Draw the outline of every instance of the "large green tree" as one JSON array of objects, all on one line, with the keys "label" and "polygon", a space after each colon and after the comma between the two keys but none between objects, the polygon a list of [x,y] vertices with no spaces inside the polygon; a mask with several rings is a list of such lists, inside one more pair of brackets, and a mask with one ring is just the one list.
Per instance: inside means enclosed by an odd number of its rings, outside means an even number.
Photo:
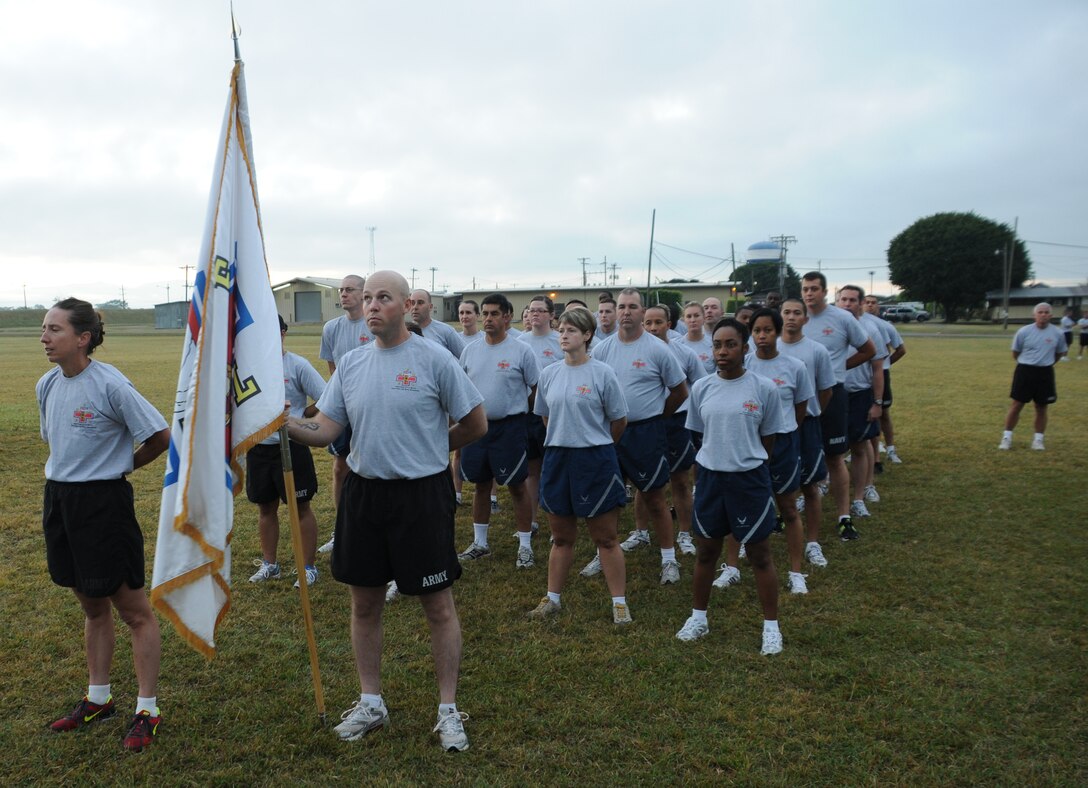
[{"label": "large green tree", "polygon": [[[775,262],[745,263],[736,268],[732,275],[732,280],[741,283],[738,287],[746,292],[762,292],[778,290],[779,264]],[[787,262],[785,276],[785,287],[782,296],[800,296],[801,281],[797,272]]]},{"label": "large green tree", "polygon": [[[892,240],[887,252],[891,283],[904,289],[906,300],[937,301],[943,308],[946,321],[955,322],[960,310],[981,304],[987,291],[1004,288],[1004,251],[1008,242],[1014,237],[1010,227],[971,213],[950,212],[936,214],[918,220]],[[1013,245],[1010,287],[1018,287],[1031,276],[1031,263],[1023,243],[1017,239]]]}]

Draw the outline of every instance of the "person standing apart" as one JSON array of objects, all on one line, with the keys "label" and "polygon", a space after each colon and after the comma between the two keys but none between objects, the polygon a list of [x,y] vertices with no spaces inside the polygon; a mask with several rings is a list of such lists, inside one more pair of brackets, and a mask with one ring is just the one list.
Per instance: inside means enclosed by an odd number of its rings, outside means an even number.
[{"label": "person standing apart", "polygon": [[1054,373],[1054,365],[1066,354],[1068,347],[1062,332],[1050,323],[1052,312],[1050,303],[1040,302],[1033,310],[1034,322],[1019,329],[1014,336],[1011,348],[1013,358],[1017,363],[1014,373],[1010,395],[1011,401],[1005,420],[1005,429],[998,448],[1002,450],[1012,449],[1013,433],[1025,404],[1033,401],[1035,410],[1034,433],[1031,449],[1039,451],[1045,450],[1044,437],[1048,416],[1048,406],[1056,402],[1057,397]]},{"label": "person standing apart", "polygon": [[[345,356],[318,403],[319,413],[308,419],[289,418],[289,438],[310,445],[327,445],[349,424],[353,430],[347,475],[337,516],[335,545],[331,563],[333,578],[349,586],[351,594],[351,640],[362,693],[334,730],[342,741],[354,741],[389,724],[389,715],[381,693],[382,616],[388,582],[395,579],[401,594],[419,597],[428,624],[440,700],[435,730],[445,751],[465,751],[470,745],[462,723],[468,716],[455,707],[462,650],[462,634],[451,587],[461,574],[454,545],[454,499],[448,452],[480,437],[487,430],[483,399],[448,352],[433,342],[410,334],[405,322],[411,299],[407,280],[393,271],[379,271],[368,278],[362,296],[367,325],[376,338],[373,349]],[[412,437],[413,451],[404,451],[406,435]]]},{"label": "person standing apart", "polygon": [[105,337],[101,315],[86,301],[67,297],[46,313],[40,340],[53,367],[35,384],[42,438],[49,444],[43,507],[43,525],[49,574],[55,585],[71,588],[85,613],[84,637],[89,679],[88,691],[69,713],[51,723],[50,730],[60,733],[110,718],[116,713],[109,677],[115,641],[114,608],[130,629],[138,693],[135,712],[122,741],[123,750],[138,752],[153,742],[163,719],[156,698],[161,650],[159,626],[145,594],[144,540],[135,514],[133,493],[127,475],[153,461],[169,447],[170,431],[163,417],[115,367],[90,358]]}]

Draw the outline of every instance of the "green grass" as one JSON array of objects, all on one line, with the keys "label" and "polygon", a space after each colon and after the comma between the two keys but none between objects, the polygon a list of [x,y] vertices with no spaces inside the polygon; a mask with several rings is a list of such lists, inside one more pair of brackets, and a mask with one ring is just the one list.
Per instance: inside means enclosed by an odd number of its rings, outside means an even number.
[{"label": "green grass", "polygon": [[[430,733],[437,701],[425,624],[418,604],[406,599],[387,609],[383,681],[393,727],[347,746],[317,726],[300,614],[291,582],[251,587],[249,561],[258,555],[254,506],[236,501],[233,608],[219,634],[220,656],[207,663],[165,626],[160,698],[166,719],[159,742],[141,757],[119,752],[119,720],[58,737],[43,726],[82,693],[86,680],[79,611],[70,592],[49,583],[40,528],[42,472],[47,451],[40,439],[32,385],[48,367],[34,336],[0,336],[5,373],[0,380],[0,461],[6,472],[0,527],[0,653],[4,658],[0,731],[6,775],[14,783],[319,784],[333,783],[622,784],[738,782],[764,784],[1085,784],[1086,775],[1086,551],[1084,536],[1088,362],[1061,364],[1045,454],[1029,452],[1030,412],[1017,431],[1015,451],[996,452],[1012,367],[1006,334],[985,325],[961,336],[932,323],[907,338],[909,352],[894,374],[897,443],[905,462],[877,478],[884,500],[860,526],[863,540],[845,546],[826,533],[827,570],[810,570],[807,597],[780,597],[786,651],[772,659],[759,657],[760,616],[749,569],[740,586],[712,595],[709,638],[685,645],[672,637],[690,611],[691,558],[684,558],[681,587],[660,588],[654,550],[628,555],[628,596],[636,623],[621,632],[612,627],[603,580],[569,579],[561,616],[541,624],[524,618],[545,590],[546,540],[538,540],[538,567],[516,572],[509,501],[492,523],[493,558],[470,565],[455,588],[466,644],[458,705],[470,713],[471,751],[454,757],[440,752]],[[322,576],[312,595],[330,725],[359,692],[347,633],[348,597],[321,560]],[[162,412],[170,412],[181,335],[149,331],[109,335],[99,357],[120,367]],[[133,477],[151,567],[162,459]],[[129,644],[121,626],[112,678],[119,705],[127,712],[136,699]],[[322,538],[332,528],[328,456],[315,451],[323,486],[315,503]],[[317,331],[291,330],[289,347],[317,363]],[[471,541],[471,524],[464,508],[458,517],[459,545]],[[784,581],[785,547],[777,536],[772,549]],[[581,538],[575,570],[592,555],[588,540]],[[285,531],[280,560],[291,560]]]}]

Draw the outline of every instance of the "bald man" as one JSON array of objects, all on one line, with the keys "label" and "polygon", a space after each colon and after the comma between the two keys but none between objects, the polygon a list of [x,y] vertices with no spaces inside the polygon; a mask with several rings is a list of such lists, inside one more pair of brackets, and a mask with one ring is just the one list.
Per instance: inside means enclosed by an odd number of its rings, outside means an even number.
[{"label": "bald man", "polygon": [[464,349],[464,343],[458,332],[444,322],[432,320],[433,307],[432,298],[428,291],[421,289],[411,291],[410,298],[410,313],[412,318],[420,327],[425,337],[442,345],[458,360]]}]

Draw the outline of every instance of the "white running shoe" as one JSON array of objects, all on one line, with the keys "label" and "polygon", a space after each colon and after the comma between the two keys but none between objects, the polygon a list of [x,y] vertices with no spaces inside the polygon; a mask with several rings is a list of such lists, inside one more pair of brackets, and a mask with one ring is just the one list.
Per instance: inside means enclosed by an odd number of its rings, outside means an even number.
[{"label": "white running shoe", "polygon": [[803,513],[805,510],[805,498],[803,494],[797,496],[797,498],[795,503],[796,509],[798,513]]},{"label": "white running shoe", "polygon": [[485,557],[490,556],[491,552],[489,546],[481,545],[474,541],[466,550],[457,555],[460,562],[480,559]]},{"label": "white running shoe", "polygon": [[878,452],[883,455],[886,451],[886,447],[883,441],[880,441],[878,447]]},{"label": "white running shoe", "polygon": [[864,499],[866,502],[879,503],[881,499],[875,485],[867,485],[864,490]]},{"label": "white running shoe", "polygon": [[765,629],[763,633],[762,642],[761,655],[774,655],[782,652],[783,648],[782,637],[780,631],[770,631]]},{"label": "white running shoe", "polygon": [[389,724],[388,710],[384,707],[376,708],[365,704],[358,700],[342,714],[342,722],[334,728],[341,741],[355,741]]},{"label": "white running shoe", "polygon": [[712,585],[717,588],[724,589],[731,585],[738,584],[741,578],[740,568],[732,567],[726,564],[721,564],[721,572],[718,578],[713,581]]},{"label": "white running shoe", "polygon": [[682,532],[684,531],[678,533],[676,543],[682,555],[696,555],[696,549],[690,532]]},{"label": "white running shoe", "polygon": [[706,636],[709,632],[708,624],[702,621],[696,621],[694,616],[690,616],[680,630],[676,634],[676,638],[682,641],[693,641]]},{"label": "white running shoe", "polygon": [[648,532],[643,532],[638,530],[630,531],[628,538],[619,545],[624,552],[628,552],[643,546],[649,544],[649,537]]},{"label": "white running shoe", "polygon": [[826,480],[818,483],[817,486],[820,495],[825,496],[829,493],[829,486]]},{"label": "white running shoe", "polygon": [[632,618],[628,606],[624,603],[613,603],[613,620],[615,625],[623,625],[632,623]]},{"label": "white running shoe", "polygon": [[805,551],[805,555],[808,562],[817,567],[826,567],[828,562],[823,553],[821,546],[814,542],[807,545]]},{"label": "white running shoe", "polygon": [[807,585],[805,579],[806,575],[798,572],[789,571],[788,575],[789,591],[793,594],[808,594]]},{"label": "white running shoe", "polygon": [[532,619],[542,619],[557,614],[561,611],[561,604],[554,602],[548,597],[544,596],[540,601],[536,608],[528,613],[528,617]]},{"label": "white running shoe", "polygon": [[386,603],[391,603],[397,600],[401,595],[395,579],[388,584],[385,599]]},{"label": "white running shoe", "polygon": [[887,452],[887,459],[893,464],[902,464],[902,459],[898,456],[895,445],[888,447]]},{"label": "white running shoe", "polygon": [[490,513],[495,514],[500,513],[501,509],[499,502],[495,499],[491,499],[490,504]]},{"label": "white running shoe", "polygon": [[319,547],[317,552],[322,554],[331,553],[334,547],[335,536],[333,535],[328,541]]},{"label": "white running shoe", "polygon": [[438,733],[441,747],[445,752],[462,752],[469,749],[469,742],[462,723],[470,718],[466,712],[455,711],[445,715],[439,714],[436,725],[432,731]]},{"label": "white running shoe", "polygon": [[851,505],[851,516],[856,517],[867,517],[871,516],[869,511],[866,506],[864,501],[859,499],[860,500],[854,500]]},{"label": "white running shoe", "polygon": [[532,568],[535,564],[535,560],[532,548],[523,546],[518,549],[516,561],[516,568]]},{"label": "white running shoe", "polygon": [[1045,450],[1044,442],[1041,437],[1035,437],[1032,442],[1031,449],[1037,451],[1041,451]]},{"label": "white running shoe", "polygon": [[1012,447],[1012,440],[1011,436],[1003,436],[999,444],[998,449],[1001,450],[1010,450]]},{"label": "white running shoe", "polygon": [[679,582],[680,576],[680,565],[678,561],[674,560],[665,560],[661,566],[661,577],[660,581],[662,585],[675,584]]},{"label": "white running shoe", "polygon": [[249,582],[256,583],[280,579],[281,575],[281,571],[278,563],[271,563],[265,562],[257,558],[253,564],[259,566],[258,570],[249,578]]},{"label": "white running shoe", "polygon": [[[305,571],[306,583],[308,587],[313,585],[317,582],[318,576],[318,570],[312,566],[306,566]],[[293,587],[300,588],[300,580],[296,580]]]},{"label": "white running shoe", "polygon": [[592,577],[601,573],[602,569],[599,555],[595,554],[591,561],[579,572],[580,576],[585,577]]}]

